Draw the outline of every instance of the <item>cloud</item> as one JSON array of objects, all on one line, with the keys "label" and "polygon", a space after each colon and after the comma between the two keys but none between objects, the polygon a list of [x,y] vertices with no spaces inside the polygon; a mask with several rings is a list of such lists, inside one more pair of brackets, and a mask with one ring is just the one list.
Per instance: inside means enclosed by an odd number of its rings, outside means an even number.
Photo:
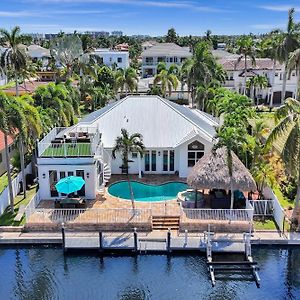
[{"label": "cloud", "polygon": [[[39,3],[50,4],[77,4],[96,3],[113,4],[128,5],[144,7],[148,7],[171,8],[176,8],[180,9],[181,8],[190,9],[195,11],[210,12],[225,12],[225,10],[209,6],[200,6],[197,2],[183,1],[156,1],[144,0],[146,1],[138,0],[40,0]],[[35,0],[22,0],[28,2],[35,2]]]},{"label": "cloud", "polygon": [[0,16],[3,17],[24,17],[35,16],[36,14],[30,11],[0,11]]},{"label": "cloud", "polygon": [[294,7],[296,11],[300,11],[300,6],[296,7],[294,5],[290,4],[290,5],[285,4],[283,5],[264,5],[259,7],[266,10],[281,12],[286,12],[290,9]]},{"label": "cloud", "polygon": [[255,29],[262,30],[271,30],[279,28],[282,28],[286,25],[284,24],[252,24],[254,25],[250,25],[250,27]]}]

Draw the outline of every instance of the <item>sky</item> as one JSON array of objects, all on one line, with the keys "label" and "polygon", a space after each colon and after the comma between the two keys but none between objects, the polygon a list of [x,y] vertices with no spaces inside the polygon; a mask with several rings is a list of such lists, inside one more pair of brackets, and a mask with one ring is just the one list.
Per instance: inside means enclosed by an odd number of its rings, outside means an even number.
[{"label": "sky", "polygon": [[9,29],[19,24],[23,33],[56,33],[60,31],[71,32],[75,30],[79,32],[92,31],[106,31],[121,30],[126,35],[141,34],[156,36],[165,35],[169,28],[174,27],[179,35],[203,35],[208,28],[214,34],[229,34],[264,33],[276,28],[285,28],[287,21],[287,10],[293,6],[296,10],[296,21],[300,21],[300,0],[186,0],[54,0],[0,0],[0,27]]}]

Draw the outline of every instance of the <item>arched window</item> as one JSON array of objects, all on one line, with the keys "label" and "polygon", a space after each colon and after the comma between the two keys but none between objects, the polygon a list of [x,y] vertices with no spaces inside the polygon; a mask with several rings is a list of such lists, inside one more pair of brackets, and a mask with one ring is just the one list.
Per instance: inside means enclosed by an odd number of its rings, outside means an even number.
[{"label": "arched window", "polygon": [[188,145],[188,167],[193,167],[196,163],[204,154],[204,152],[205,148],[203,144],[198,141],[194,141]]}]

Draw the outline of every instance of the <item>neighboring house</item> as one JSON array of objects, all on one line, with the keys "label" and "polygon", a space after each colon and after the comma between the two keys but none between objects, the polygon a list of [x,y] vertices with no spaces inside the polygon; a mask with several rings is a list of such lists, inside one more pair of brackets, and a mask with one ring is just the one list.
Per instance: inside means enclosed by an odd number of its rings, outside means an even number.
[{"label": "neighboring house", "polygon": [[215,133],[215,126],[218,126],[218,121],[211,116],[198,110],[179,105],[157,96],[129,96],[121,100],[112,103],[82,119],[77,125],[69,128],[52,130],[38,145],[38,167],[41,199],[54,199],[62,196],[57,193],[54,187],[56,182],[66,176],[74,175],[81,176],[86,180],[85,188],[80,192],[88,199],[94,199],[97,193],[103,190],[104,185],[109,179],[111,174],[121,174],[122,159],[118,153],[116,160],[111,157],[116,138],[121,135],[121,129],[126,128],[130,134],[138,132],[142,134],[145,147],[145,152],[142,158],[136,153],[132,153],[129,158],[131,161],[129,170],[130,174],[177,174],[181,177],[187,177],[190,170],[203,155],[211,150]]},{"label": "neighboring house", "polygon": [[[269,83],[268,87],[259,92],[257,96],[268,103],[272,100],[273,104],[276,105],[281,104],[281,99],[283,68],[282,64],[276,63],[275,72],[273,71],[274,61],[268,58],[257,58],[254,65],[249,58],[247,61],[247,73],[246,71],[247,80],[250,78],[258,75],[267,77]],[[245,63],[243,59],[238,62],[239,55],[235,54],[231,54],[225,51],[217,51],[219,50],[213,52],[218,59],[219,63],[223,65],[223,67],[227,73],[227,78],[224,86],[230,89],[243,93],[245,88],[244,85],[244,65]],[[286,97],[295,97],[297,77],[295,70],[288,76],[286,90]],[[273,87],[273,96],[272,93],[272,85]]]},{"label": "neighboring house", "polygon": [[112,31],[111,33],[111,37],[112,36],[118,37],[123,36],[123,32],[121,31]]},{"label": "neighboring house", "polygon": [[158,43],[157,41],[149,40],[150,41],[146,41],[142,43],[142,51],[144,51],[154,46],[155,45],[159,44]]},{"label": "neighboring house", "polygon": [[142,78],[155,76],[157,73],[157,66],[159,62],[165,62],[168,68],[172,64],[180,65],[188,58],[192,56],[189,47],[181,47],[174,43],[161,43],[156,45],[155,45],[142,52]]},{"label": "neighboring house", "polygon": [[[2,86],[8,83],[8,81],[7,77],[4,73],[0,72],[0,86]],[[2,54],[7,48],[3,47],[0,47],[0,57]]]},{"label": "neighboring house", "polygon": [[[5,150],[4,135],[2,131],[0,131],[0,176],[4,174],[6,171],[6,161]],[[16,148],[14,143],[14,139],[10,136],[8,136],[8,141],[10,157],[11,157],[14,155]]]},{"label": "neighboring house", "polygon": [[31,45],[27,47],[27,52],[29,57],[31,57],[33,62],[40,61],[42,61],[43,67],[46,67],[48,64],[49,60],[51,57],[50,50],[42,47],[38,45]]},{"label": "neighboring house", "polygon": [[115,50],[120,51],[129,51],[129,45],[126,43],[121,43],[123,44],[119,44],[115,46]]},{"label": "neighboring house", "polygon": [[99,56],[101,60],[102,63],[110,67],[114,66],[114,65],[118,68],[128,68],[129,66],[129,52],[127,51],[117,51],[104,48],[100,48],[94,50],[93,54]]}]

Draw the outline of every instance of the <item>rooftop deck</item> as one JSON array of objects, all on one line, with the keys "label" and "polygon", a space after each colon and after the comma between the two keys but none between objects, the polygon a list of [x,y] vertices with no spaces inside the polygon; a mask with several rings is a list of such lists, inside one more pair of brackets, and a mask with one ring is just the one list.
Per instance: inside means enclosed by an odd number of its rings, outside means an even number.
[{"label": "rooftop deck", "polygon": [[50,131],[38,144],[38,149],[39,157],[42,158],[59,157],[57,158],[66,157],[92,157],[98,152],[100,152],[101,140],[101,135],[97,129],[93,127],[84,127],[79,125],[68,128],[55,128]]}]

